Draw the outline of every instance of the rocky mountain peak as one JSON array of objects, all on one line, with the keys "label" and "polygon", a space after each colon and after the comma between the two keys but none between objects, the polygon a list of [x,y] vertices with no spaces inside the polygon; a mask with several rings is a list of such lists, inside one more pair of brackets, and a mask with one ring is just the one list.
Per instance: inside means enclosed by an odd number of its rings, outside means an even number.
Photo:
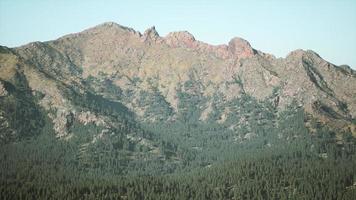
[{"label": "rocky mountain peak", "polygon": [[100,24],[92,28],[87,29],[87,31],[94,30],[99,30],[106,31],[111,29],[112,30],[126,30],[130,32],[137,32],[134,29],[127,27],[121,25],[114,22],[106,22],[101,24]]},{"label": "rocky mountain peak", "polygon": [[286,59],[287,58],[294,57],[302,57],[302,55],[306,52],[302,49],[297,49],[292,51],[287,55]]},{"label": "rocky mountain peak", "polygon": [[251,57],[256,54],[256,52],[251,46],[249,42],[244,39],[237,37],[233,37],[235,38],[231,39],[228,45],[229,46],[229,50],[233,56],[237,56],[239,58],[246,58]]},{"label": "rocky mountain peak", "polygon": [[149,28],[144,32],[143,37],[143,39],[145,42],[156,41],[161,37],[159,35],[155,28],[155,26],[153,26]]},{"label": "rocky mountain peak", "polygon": [[170,46],[175,47],[183,46],[184,47],[193,47],[197,45],[195,43],[196,41],[193,35],[187,31],[180,31],[178,32],[172,32],[168,34],[165,38],[166,43]]},{"label": "rocky mountain peak", "polygon": [[120,25],[114,22],[105,22],[103,23],[98,25],[97,27],[120,27]]},{"label": "rocky mountain peak", "polygon": [[306,56],[322,59],[321,56],[312,50],[305,50],[301,49],[297,49],[293,51],[292,51],[287,55],[287,59],[291,59],[302,58],[305,56]]}]

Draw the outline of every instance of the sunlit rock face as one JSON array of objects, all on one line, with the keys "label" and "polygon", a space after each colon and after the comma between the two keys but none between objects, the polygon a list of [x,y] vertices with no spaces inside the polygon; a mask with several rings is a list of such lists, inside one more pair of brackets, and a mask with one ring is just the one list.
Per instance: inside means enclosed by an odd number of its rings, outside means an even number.
[{"label": "sunlit rock face", "polygon": [[[175,120],[186,109],[182,105],[188,103],[182,100],[182,93],[195,99],[201,113],[200,120],[205,122],[216,108],[225,105],[246,94],[262,101],[269,98],[274,98],[274,105],[282,110],[293,102],[297,102],[308,113],[333,127],[353,130],[352,121],[356,116],[356,85],[355,72],[347,66],[336,66],[322,59],[319,55],[312,51],[297,50],[292,52],[285,58],[278,58],[254,49],[247,40],[237,37],[231,39],[227,44],[211,45],[198,40],[187,31],[170,32],[165,36],[160,36],[155,27],[148,28],[143,34],[130,28],[112,22],[108,22],[80,32],[64,36],[56,40],[45,42],[37,42],[12,49],[1,47],[0,90],[0,98],[8,96],[9,92],[3,81],[13,82],[14,78],[18,76],[26,83],[33,94],[40,94],[41,98],[35,102],[49,113],[49,118],[53,121],[55,129],[59,136],[69,136],[71,129],[71,121],[76,120],[83,124],[93,123],[110,128],[111,120],[105,116],[96,116],[89,110],[78,110],[74,101],[68,94],[68,88],[82,96],[89,92],[119,103],[131,112],[141,121]],[[228,108],[219,108],[223,110],[218,118],[222,124],[231,112]]]},{"label": "sunlit rock face", "polygon": [[253,56],[254,54],[255,56],[255,51],[251,46],[249,42],[241,38],[237,37],[234,37],[229,43],[229,50],[233,56],[235,56],[239,58],[248,58]]}]

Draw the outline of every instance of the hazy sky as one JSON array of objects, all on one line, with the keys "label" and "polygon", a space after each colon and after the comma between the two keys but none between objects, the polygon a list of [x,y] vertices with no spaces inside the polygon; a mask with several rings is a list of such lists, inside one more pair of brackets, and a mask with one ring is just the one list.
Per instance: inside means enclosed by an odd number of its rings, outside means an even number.
[{"label": "hazy sky", "polygon": [[227,43],[232,37],[237,36],[244,38],[250,42],[254,48],[273,54],[279,57],[284,57],[291,51],[297,49],[311,49],[317,52],[325,59],[335,64],[347,64],[356,69],[356,0],[230,0],[206,1],[200,0],[178,0],[174,1],[164,0],[125,1],[83,0],[0,0],[0,45],[12,47],[21,45],[33,41],[43,41],[55,39],[62,35],[74,32],[78,32],[86,28],[108,21],[113,21],[125,26],[131,27],[142,32],[154,24],[158,33],[163,36],[172,31],[187,30],[193,34],[196,39],[213,44]]}]

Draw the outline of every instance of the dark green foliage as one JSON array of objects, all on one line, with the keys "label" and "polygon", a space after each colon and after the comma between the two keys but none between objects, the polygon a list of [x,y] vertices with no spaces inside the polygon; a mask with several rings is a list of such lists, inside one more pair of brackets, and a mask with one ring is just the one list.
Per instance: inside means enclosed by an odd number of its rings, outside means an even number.
[{"label": "dark green foliage", "polygon": [[324,104],[320,101],[315,101],[313,104],[313,109],[322,114],[329,117],[336,119],[340,119],[344,118],[343,116],[338,113],[330,107]]},{"label": "dark green foliage", "polygon": [[[172,175],[144,176],[119,176],[111,171],[101,170],[84,170],[74,167],[71,163],[71,155],[75,155],[71,147],[65,142],[55,146],[47,145],[40,147],[34,145],[14,146],[2,147],[1,160],[6,161],[7,165],[1,164],[0,196],[4,199],[18,199],[22,197],[29,199],[152,199],[297,199],[354,199],[356,189],[353,185],[356,171],[355,154],[356,150],[354,145],[349,145],[345,151],[334,145],[329,145],[326,150],[328,154],[341,153],[338,157],[322,158],[305,146],[310,147],[308,143],[299,140],[287,146],[283,145],[270,149],[246,151],[234,160],[214,165],[209,168],[197,169],[187,173],[179,173]],[[44,144],[51,144],[50,138],[38,138]],[[52,157],[58,155],[57,151],[65,153],[66,157]],[[315,146],[322,146],[324,140],[320,140]]]},{"label": "dark green foliage", "polygon": [[197,123],[202,112],[201,108],[205,103],[206,100],[199,91],[202,91],[198,88],[202,87],[198,81],[190,80],[188,80],[181,86],[177,89],[177,96],[179,100],[178,105],[178,119],[184,123],[188,125],[193,125]]},{"label": "dark green foliage", "polygon": [[[356,194],[355,180],[356,176],[356,150],[355,141],[350,134],[345,134],[344,144],[337,144],[335,137],[336,133],[319,123],[311,123],[317,131],[311,135],[303,123],[307,118],[301,108],[294,104],[278,114],[270,100],[260,102],[246,95],[225,104],[216,104],[218,116],[226,105],[232,110],[224,123],[217,123],[212,116],[209,123],[201,122],[193,116],[197,113],[185,113],[186,120],[180,120],[137,125],[131,116],[121,109],[121,104],[107,100],[103,97],[90,94],[79,95],[73,91],[71,95],[79,108],[93,110],[99,113],[105,112],[113,119],[118,119],[121,123],[111,127],[98,126],[92,123],[81,124],[74,120],[69,130],[73,134],[70,140],[57,140],[48,119],[44,118],[45,122],[40,136],[0,146],[0,199],[354,199]],[[183,94],[182,98],[195,99],[199,105],[203,100],[199,95]],[[108,105],[113,109],[104,111]],[[142,143],[143,139],[151,145]],[[183,108],[190,105],[181,105]]]},{"label": "dark green foliage", "polygon": [[246,94],[245,89],[244,91],[243,81],[242,81],[240,76],[238,74],[235,78],[234,76],[235,83],[237,83],[242,91],[242,94]]},{"label": "dark green foliage", "polygon": [[172,116],[173,112],[173,111],[169,104],[162,95],[157,89],[153,89],[152,93],[147,92],[143,91],[140,92],[140,98],[138,102],[138,106],[141,107],[146,108],[144,118],[150,118],[148,119],[154,118],[159,120],[162,121]]},{"label": "dark green foliage", "polygon": [[16,135],[9,135],[11,131],[0,123],[0,135],[4,135],[4,137],[0,138],[0,142],[7,142],[31,137],[40,134],[41,129],[44,125],[43,117],[41,112],[36,102],[40,96],[33,96],[27,82],[25,77],[20,74],[16,74],[12,83],[4,81],[5,89],[10,93],[4,97],[0,97],[0,112],[1,120],[6,120],[9,124],[9,128],[16,131]]},{"label": "dark green foliage", "polygon": [[103,94],[107,95],[107,98],[119,100],[123,97],[123,93],[122,89],[114,84],[112,80],[107,78],[108,77],[103,77],[100,79],[94,77],[90,75],[88,78],[83,81],[83,84],[90,88],[91,90],[97,92],[95,93]]}]

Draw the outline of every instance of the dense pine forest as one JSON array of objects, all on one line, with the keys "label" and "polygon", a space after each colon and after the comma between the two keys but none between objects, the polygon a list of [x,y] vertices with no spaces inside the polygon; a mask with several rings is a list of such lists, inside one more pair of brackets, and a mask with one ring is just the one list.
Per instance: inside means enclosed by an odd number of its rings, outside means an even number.
[{"label": "dense pine forest", "polygon": [[[41,119],[45,124],[40,134],[18,140],[12,143],[2,144],[0,148],[0,199],[214,199],[354,199],[356,195],[356,152],[355,139],[348,133],[343,133],[343,138],[336,140],[336,133],[307,114],[296,104],[291,105],[284,111],[278,112],[269,101],[259,101],[246,95],[235,101],[231,107],[238,109],[237,114],[226,120],[224,124],[217,123],[213,112],[208,123],[199,121],[195,115],[193,105],[184,104],[189,109],[174,121],[168,122],[133,124],[128,117],[106,138],[93,143],[91,139],[101,133],[103,128],[92,124],[83,125],[74,121],[71,130],[75,135],[69,140],[59,140],[55,135],[47,116]],[[113,117],[117,117],[121,114],[120,105],[112,104],[115,109],[100,108],[109,104],[98,97],[89,95],[85,97],[92,100],[81,101],[81,106],[97,108],[97,112],[107,112]],[[248,122],[232,130],[230,127],[243,117]],[[142,139],[139,141],[128,138],[126,134],[133,131]],[[146,140],[151,145],[142,145]],[[155,151],[161,151],[157,158]]]}]

